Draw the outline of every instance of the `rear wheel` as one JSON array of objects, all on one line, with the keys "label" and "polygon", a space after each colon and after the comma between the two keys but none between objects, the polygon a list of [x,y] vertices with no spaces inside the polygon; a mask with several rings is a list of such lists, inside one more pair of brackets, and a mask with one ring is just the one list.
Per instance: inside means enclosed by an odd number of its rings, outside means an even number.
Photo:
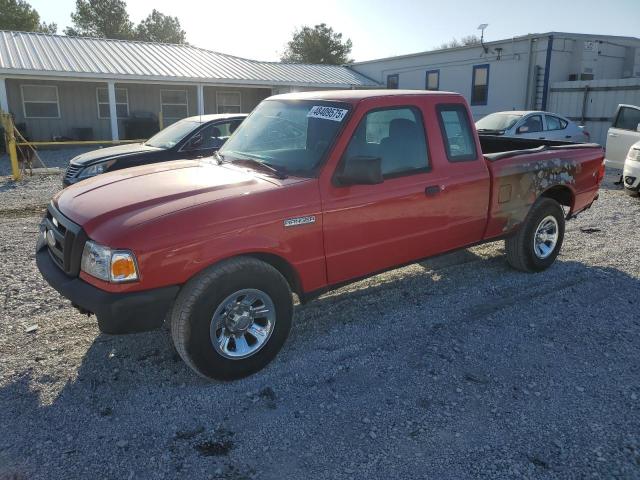
[{"label": "rear wheel", "polygon": [[547,198],[541,198],[532,207],[527,217],[516,233],[505,240],[507,259],[510,265],[519,270],[529,272],[536,272],[544,270],[553,264],[559,252],[563,242],[565,227],[564,213],[561,206],[554,200]]},{"label": "rear wheel", "polygon": [[246,257],[228,260],[207,270],[187,283],[178,296],[172,313],[171,324],[172,337],[177,351],[185,362],[201,376],[212,379],[229,380],[240,378],[256,372],[266,366],[280,350],[288,335],[291,327],[293,308],[291,291],[285,278],[272,266],[256,259]]}]

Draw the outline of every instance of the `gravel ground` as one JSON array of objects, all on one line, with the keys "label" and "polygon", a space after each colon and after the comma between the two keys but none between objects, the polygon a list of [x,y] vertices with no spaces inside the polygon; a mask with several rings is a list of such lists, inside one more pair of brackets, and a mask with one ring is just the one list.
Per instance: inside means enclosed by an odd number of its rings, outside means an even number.
[{"label": "gravel ground", "polygon": [[[13,188],[8,181],[0,189],[4,209],[0,218],[2,303],[0,330],[0,478],[50,479],[125,478],[313,479],[468,478],[640,478],[640,247],[636,232],[640,201],[624,194],[608,174],[599,202],[589,211],[569,223],[562,253],[551,270],[535,275],[514,272],[506,264],[500,241],[392,271],[338,290],[296,310],[295,329],[281,353],[268,368],[249,378],[231,383],[207,383],[192,373],[178,358],[165,331],[117,337],[99,334],[95,320],[77,313],[39,277],[32,252],[40,214],[34,214],[36,191],[43,207],[61,179],[41,178]],[[25,198],[31,209],[20,208]]]}]

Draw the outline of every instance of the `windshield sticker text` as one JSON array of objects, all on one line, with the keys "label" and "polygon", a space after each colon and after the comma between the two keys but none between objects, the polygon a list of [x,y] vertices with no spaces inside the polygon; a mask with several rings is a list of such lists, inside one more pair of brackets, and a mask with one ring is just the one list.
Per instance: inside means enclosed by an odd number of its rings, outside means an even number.
[{"label": "windshield sticker text", "polygon": [[331,107],[321,106],[313,106],[308,113],[306,117],[313,118],[317,118],[330,120],[334,121],[341,122],[347,114],[348,110]]}]

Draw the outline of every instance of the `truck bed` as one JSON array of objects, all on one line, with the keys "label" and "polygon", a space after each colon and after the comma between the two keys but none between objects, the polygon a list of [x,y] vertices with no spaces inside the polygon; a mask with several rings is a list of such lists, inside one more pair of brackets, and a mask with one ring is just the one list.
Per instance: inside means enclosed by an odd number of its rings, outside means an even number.
[{"label": "truck bed", "polygon": [[573,216],[590,206],[597,194],[604,156],[604,152],[601,145],[533,139],[523,139],[484,135],[479,137],[482,149],[491,176],[491,194],[487,227],[485,238],[493,238],[507,235],[523,222],[533,203],[541,196],[550,196],[566,207],[567,216]]},{"label": "truck bed", "polygon": [[487,160],[493,161],[512,156],[540,152],[549,149],[554,149],[561,146],[560,150],[567,148],[592,148],[601,149],[600,145],[593,143],[581,143],[564,141],[522,138],[509,137],[493,135],[479,135],[479,138],[483,154]]}]

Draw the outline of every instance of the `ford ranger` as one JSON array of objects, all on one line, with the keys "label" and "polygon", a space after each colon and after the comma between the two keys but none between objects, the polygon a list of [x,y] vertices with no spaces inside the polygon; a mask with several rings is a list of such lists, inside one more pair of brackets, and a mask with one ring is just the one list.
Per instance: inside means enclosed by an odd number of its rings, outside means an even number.
[{"label": "ford ranger", "polygon": [[597,145],[485,136],[478,138],[465,98],[452,92],[365,90],[296,93],[271,97],[260,104],[214,157],[141,166],[100,175],[67,188],[54,197],[43,220],[36,253],[37,266],[46,280],[82,312],[96,314],[100,331],[113,334],[149,330],[168,322],[177,352],[194,371],[207,378],[234,379],[254,373],[269,363],[283,346],[292,325],[294,291],[303,303],[336,286],[417,260],[482,243],[504,239],[508,263],[520,271],[535,272],[548,268],[555,260],[563,242],[565,220],[592,206],[604,174],[603,150]]}]

